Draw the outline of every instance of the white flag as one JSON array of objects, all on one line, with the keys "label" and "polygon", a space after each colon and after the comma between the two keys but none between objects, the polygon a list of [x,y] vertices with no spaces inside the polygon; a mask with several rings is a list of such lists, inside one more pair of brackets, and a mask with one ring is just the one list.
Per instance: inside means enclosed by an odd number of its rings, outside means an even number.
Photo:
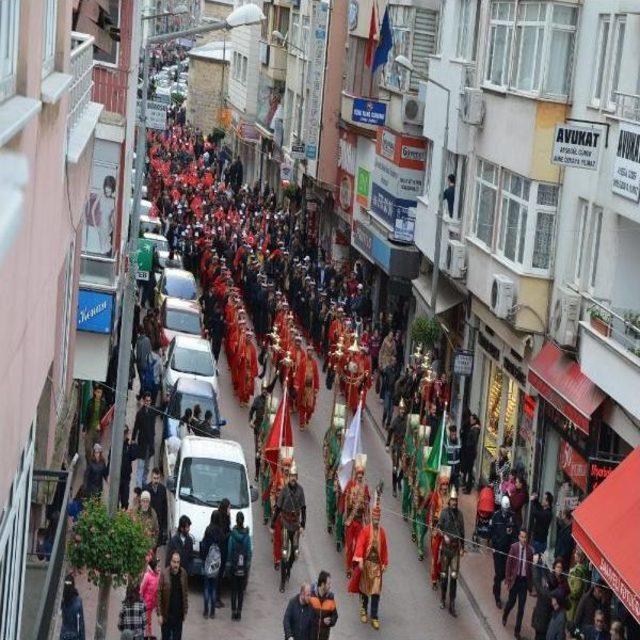
[{"label": "white flag", "polygon": [[347,484],[351,478],[353,465],[357,454],[363,453],[361,438],[361,427],[362,399],[358,406],[357,410],[349,427],[341,451],[340,464],[338,470],[338,477],[341,489],[344,490]]}]

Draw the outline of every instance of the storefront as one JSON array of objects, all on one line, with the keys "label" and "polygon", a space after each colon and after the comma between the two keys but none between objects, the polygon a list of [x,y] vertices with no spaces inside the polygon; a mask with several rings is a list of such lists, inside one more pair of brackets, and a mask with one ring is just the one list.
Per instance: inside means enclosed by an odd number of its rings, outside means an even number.
[{"label": "storefront", "polygon": [[541,492],[551,491],[555,498],[555,510],[557,514],[566,509],[573,510],[586,496],[588,489],[588,473],[590,453],[596,451],[595,439],[599,430],[600,408],[606,396],[592,381],[583,374],[578,363],[570,359],[553,343],[547,343],[529,366],[528,380],[539,394],[538,429],[539,452],[536,456],[535,485]]},{"label": "storefront", "polygon": [[480,455],[478,457],[479,475],[485,479],[489,478],[491,462],[497,457],[499,447],[507,449],[513,468],[521,471],[529,483],[534,442],[533,421],[536,409],[536,400],[528,393],[527,382],[526,336],[522,336],[505,327],[500,326],[500,332],[495,320],[491,323],[491,313],[474,299],[472,306],[473,312],[479,319],[475,343],[475,356],[473,382],[478,413],[482,427]]},{"label": "storefront", "polygon": [[243,121],[239,114],[234,110],[231,117],[232,127],[232,137],[233,157],[239,157],[243,166],[243,183],[253,184],[259,178],[259,161],[256,155],[260,156],[261,151],[258,147],[260,137],[255,124],[249,122]]}]

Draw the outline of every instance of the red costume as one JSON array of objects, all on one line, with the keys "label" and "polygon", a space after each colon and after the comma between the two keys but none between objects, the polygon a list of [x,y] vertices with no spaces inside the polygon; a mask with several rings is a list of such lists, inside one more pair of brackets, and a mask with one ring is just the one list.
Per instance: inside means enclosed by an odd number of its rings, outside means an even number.
[{"label": "red costume", "polygon": [[363,482],[359,483],[355,478],[348,482],[343,493],[344,499],[343,503],[344,507],[345,543],[345,564],[348,575],[350,574],[353,566],[353,562],[357,541],[361,531],[368,522],[368,514],[370,499],[370,494],[368,485]]},{"label": "red costume", "polygon": [[448,477],[444,476],[439,476],[437,482],[437,487],[431,494],[427,516],[427,525],[430,529],[431,533],[431,541],[430,545],[431,557],[431,578],[432,584],[436,584],[439,579],[441,570],[440,553],[443,537],[437,528],[438,523],[442,509],[447,506],[449,481]]},{"label": "red costume", "polygon": [[312,353],[307,353],[304,363],[297,371],[295,384],[297,395],[297,404],[299,415],[300,426],[303,427],[308,424],[315,409],[316,397],[320,388],[318,367]]}]

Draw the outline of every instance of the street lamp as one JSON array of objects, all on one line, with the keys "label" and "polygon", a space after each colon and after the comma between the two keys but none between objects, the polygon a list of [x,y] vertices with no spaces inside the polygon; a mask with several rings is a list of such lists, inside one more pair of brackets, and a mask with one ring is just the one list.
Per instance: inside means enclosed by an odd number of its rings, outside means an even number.
[{"label": "street lamp", "polygon": [[[446,116],[445,131],[441,162],[441,193],[444,189],[446,169],[445,162],[445,155],[448,145],[450,98],[450,89],[444,85],[417,71],[411,61],[405,55],[399,55],[395,57],[395,62],[400,66],[414,74],[428,83],[431,83],[446,92]],[[444,199],[438,197],[439,205],[437,218],[435,242],[432,277],[431,298],[430,303],[432,315],[435,319],[436,313],[437,292],[440,267],[439,269],[441,249]]]}]

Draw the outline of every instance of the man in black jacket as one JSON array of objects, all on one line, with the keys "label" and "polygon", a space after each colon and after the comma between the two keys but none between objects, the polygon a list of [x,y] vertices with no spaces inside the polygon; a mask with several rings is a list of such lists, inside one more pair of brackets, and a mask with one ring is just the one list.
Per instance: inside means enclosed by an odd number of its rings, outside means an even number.
[{"label": "man in black jacket", "polygon": [[188,574],[190,569],[193,555],[193,539],[190,533],[191,521],[188,516],[182,515],[179,520],[178,529],[176,533],[171,537],[167,546],[165,564],[167,568],[170,564],[172,555],[176,552],[180,555],[180,566],[183,567]]},{"label": "man in black jacket", "polygon": [[543,501],[541,505],[537,492],[531,495],[530,528],[532,543],[535,553],[542,555],[545,551],[547,547],[548,532],[550,527],[553,516],[552,510],[554,498],[550,492],[545,492]]},{"label": "man in black jacket", "polygon": [[143,487],[148,476],[150,466],[155,453],[155,430],[156,412],[151,406],[151,393],[145,392],[143,399],[143,404],[136,414],[133,433],[133,441],[137,443],[138,449],[138,461],[136,475],[136,487]]},{"label": "man in black jacket", "polygon": [[513,513],[510,507],[510,502],[508,496],[503,496],[500,509],[494,512],[490,524],[490,540],[493,550],[494,572],[493,592],[497,608],[502,609],[501,594],[501,585],[505,577],[507,556],[512,543],[515,541],[517,528],[515,522]]},{"label": "man in black jacket", "polygon": [[[121,465],[119,492],[119,507],[127,510],[129,507],[130,481],[132,473],[132,462],[137,459],[137,445],[129,440],[129,428],[125,425]],[[108,467],[110,468],[111,454],[110,451]]]},{"label": "man in black jacket", "polygon": [[166,488],[160,481],[161,474],[159,467],[154,467],[152,471],[152,481],[143,488],[150,493],[151,506],[156,513],[158,520],[159,527],[158,540],[158,545],[164,544],[166,540],[167,524],[168,513]]},{"label": "man in black jacket", "polygon": [[300,592],[289,601],[283,618],[284,636],[285,640],[313,640],[314,623],[316,615],[313,608],[310,603],[311,590],[309,584],[304,583],[301,587]]}]

